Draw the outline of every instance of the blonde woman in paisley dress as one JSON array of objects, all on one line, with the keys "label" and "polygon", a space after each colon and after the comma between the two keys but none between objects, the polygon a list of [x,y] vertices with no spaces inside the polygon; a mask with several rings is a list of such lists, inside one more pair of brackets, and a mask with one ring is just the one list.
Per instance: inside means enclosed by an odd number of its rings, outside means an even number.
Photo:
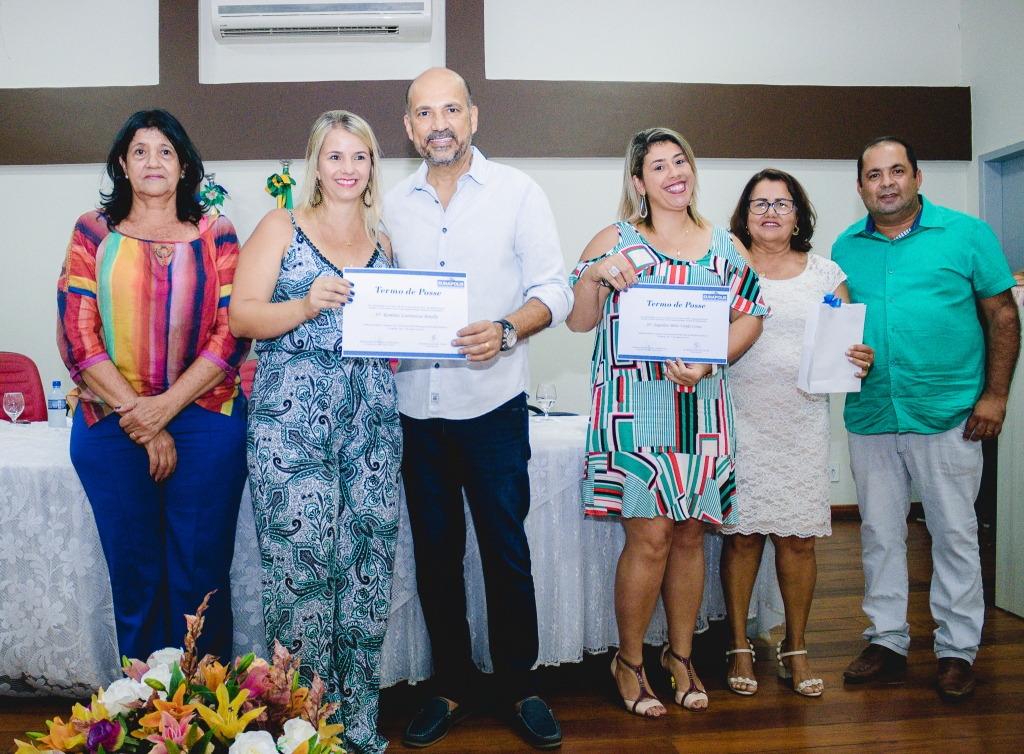
[{"label": "blonde woman in paisley dress", "polygon": [[346,267],[391,267],[390,242],[380,230],[382,190],[379,147],[370,127],[361,117],[341,110],[324,113],[314,124],[306,152],[306,170],[295,212],[278,208],[265,216],[241,251],[230,312],[231,330],[255,339],[259,358],[251,394],[248,433],[248,461],[252,498],[263,571],[263,604],[268,646],[276,640],[301,659],[300,674],[308,684],[315,670],[327,685],[326,701],[342,703],[332,722],[344,723],[344,749],[361,754],[381,753],[389,742],[377,732],[380,651],[389,613],[397,527],[402,435],[393,373],[387,360],[342,358],[341,350],[342,307],[357,293],[341,272]]},{"label": "blonde woman in paisley dress", "polygon": [[675,702],[689,710],[705,710],[709,699],[690,662],[694,629],[703,594],[705,575],[703,539],[706,526],[735,520],[732,501],[735,489],[732,455],[733,442],[728,367],[668,362],[618,361],[616,347],[619,294],[638,282],[729,286],[731,318],[728,349],[730,361],[739,357],[758,337],[767,308],[762,301],[756,276],[744,261],[728,231],[707,222],[696,210],[697,176],[692,149],[681,135],[666,128],[650,128],[635,135],[628,145],[619,222],[599,232],[585,250],[573,274],[575,302],[566,324],[576,333],[597,329],[592,369],[593,401],[583,496],[587,515],[621,517],[627,537],[616,572],[615,607],[620,645],[611,669],[627,710],[650,719],[665,716],[666,708],[650,691],[642,663],[643,638],[661,592],[667,618],[669,639],[660,662],[673,678]]},{"label": "blonde woman in paisley dress", "polygon": [[[748,610],[766,539],[770,535],[775,548],[775,565],[785,608],[786,636],[776,649],[779,676],[792,682],[794,690],[803,696],[818,697],[825,686],[810,670],[803,641],[816,579],[815,537],[831,535],[829,462],[830,418],[828,394],[807,394],[796,387],[808,304],[832,293],[849,303],[845,273],[833,262],[809,253],[816,216],[804,190],[792,175],[768,168],[754,175],[745,187],[731,221],[731,230],[744,246],[742,254],[760,278],[762,292],[773,313],[765,320],[763,335],[731,369],[737,443],[736,470],[738,521],[723,524],[722,580],[732,635],[727,683],[731,691],[746,696],[756,692],[753,647],[747,639]],[[863,379],[874,360],[873,350],[864,344],[851,345],[847,354]]]}]

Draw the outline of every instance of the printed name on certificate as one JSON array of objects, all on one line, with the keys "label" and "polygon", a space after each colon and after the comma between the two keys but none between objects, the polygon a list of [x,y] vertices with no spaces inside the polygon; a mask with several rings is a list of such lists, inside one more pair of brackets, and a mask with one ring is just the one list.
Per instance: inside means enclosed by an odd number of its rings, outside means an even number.
[{"label": "printed name on certificate", "polygon": [[343,307],[342,332],[342,356],[356,358],[453,359],[466,359],[452,343],[458,332],[468,324],[467,275],[463,272],[444,272],[387,268],[344,268],[344,277],[353,284],[353,300]]},{"label": "printed name on certificate", "polygon": [[687,363],[726,364],[728,359],[728,339],[731,293],[726,286],[710,286],[640,283],[619,295],[617,355],[618,361],[663,361],[677,358]]}]

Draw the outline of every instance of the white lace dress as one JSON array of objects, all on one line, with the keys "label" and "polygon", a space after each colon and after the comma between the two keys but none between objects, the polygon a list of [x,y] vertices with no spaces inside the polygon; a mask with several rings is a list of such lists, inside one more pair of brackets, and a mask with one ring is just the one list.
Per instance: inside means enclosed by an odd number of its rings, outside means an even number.
[{"label": "white lace dress", "polygon": [[808,394],[796,388],[808,305],[834,290],[847,278],[838,265],[815,254],[808,254],[807,266],[799,276],[784,280],[759,279],[764,299],[772,309],[765,321],[762,335],[740,360],[729,367],[735,418],[736,446],[735,460],[737,493],[735,503],[740,523],[723,526],[722,533],[756,533],[806,537],[831,535],[830,484],[828,473],[830,437],[830,418],[828,394]]}]

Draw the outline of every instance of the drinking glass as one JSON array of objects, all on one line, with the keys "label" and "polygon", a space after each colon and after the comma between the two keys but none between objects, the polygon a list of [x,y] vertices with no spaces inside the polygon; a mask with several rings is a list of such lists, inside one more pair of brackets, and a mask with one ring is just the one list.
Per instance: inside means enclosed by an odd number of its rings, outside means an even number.
[{"label": "drinking glass", "polygon": [[6,414],[10,417],[12,424],[17,423],[18,418],[24,410],[25,406],[23,393],[19,392],[9,392],[4,394],[3,399],[3,408]]},{"label": "drinking glass", "polygon": [[557,397],[556,387],[554,383],[543,383],[538,386],[536,394],[536,401],[539,407],[544,413],[544,420],[550,420],[549,412],[554,405]]}]

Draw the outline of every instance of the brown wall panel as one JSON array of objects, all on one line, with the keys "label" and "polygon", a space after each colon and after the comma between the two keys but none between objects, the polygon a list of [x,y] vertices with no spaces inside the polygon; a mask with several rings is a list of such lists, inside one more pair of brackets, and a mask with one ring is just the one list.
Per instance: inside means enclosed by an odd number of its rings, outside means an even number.
[{"label": "brown wall panel", "polygon": [[[494,157],[620,157],[631,133],[654,124],[674,127],[687,135],[700,157],[854,159],[861,145],[875,136],[898,132],[914,143],[922,160],[972,160],[970,88],[966,87],[833,87],[603,82],[489,81],[484,79],[484,0],[447,0],[447,63],[469,79],[482,114],[477,144]],[[118,127],[134,110],[162,106],[179,117],[207,160],[272,159],[301,156],[313,119],[326,109],[345,108],[365,116],[374,126],[386,157],[415,156],[402,126],[406,81],[266,83],[210,85],[198,84],[198,12],[192,0],[160,0],[160,82],[159,86],[0,90],[0,165],[102,162]]]}]

